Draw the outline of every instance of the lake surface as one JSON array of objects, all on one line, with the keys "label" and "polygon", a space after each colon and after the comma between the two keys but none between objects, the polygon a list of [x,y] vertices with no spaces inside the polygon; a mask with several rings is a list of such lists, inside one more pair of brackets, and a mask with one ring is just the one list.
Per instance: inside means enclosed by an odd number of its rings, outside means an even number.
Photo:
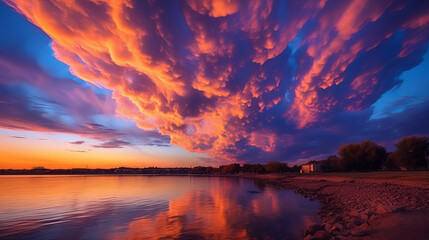
[{"label": "lake surface", "polygon": [[270,188],[248,179],[229,177],[163,176],[0,176],[0,239],[179,239],[282,239],[286,237],[299,238],[300,232],[307,224],[318,221],[315,216],[318,206],[318,201],[310,201],[292,191]]}]

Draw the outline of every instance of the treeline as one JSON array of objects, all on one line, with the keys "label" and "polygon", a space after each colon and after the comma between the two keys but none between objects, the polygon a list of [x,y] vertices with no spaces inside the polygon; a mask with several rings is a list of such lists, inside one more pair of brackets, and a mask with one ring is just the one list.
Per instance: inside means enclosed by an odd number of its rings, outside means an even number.
[{"label": "treeline", "polygon": [[299,172],[300,168],[301,167],[297,166],[289,167],[287,163],[275,161],[270,161],[264,164],[245,164],[241,165],[237,163],[226,165],[222,165],[218,168],[214,167],[194,167],[190,170],[192,174],[225,174],[248,173],[278,173],[295,172]]},{"label": "treeline", "polygon": [[426,137],[413,136],[402,138],[396,145],[396,150],[390,153],[382,146],[368,140],[366,140],[360,143],[353,143],[340,146],[338,152],[338,156],[331,156],[324,160],[320,161],[323,171],[364,171],[387,170],[409,170],[428,169],[429,167],[427,155],[429,143]]}]

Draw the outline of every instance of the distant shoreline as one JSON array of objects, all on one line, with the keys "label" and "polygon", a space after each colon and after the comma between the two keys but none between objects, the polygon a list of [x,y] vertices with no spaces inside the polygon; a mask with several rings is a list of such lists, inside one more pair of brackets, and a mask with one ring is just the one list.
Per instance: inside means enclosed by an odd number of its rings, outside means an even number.
[{"label": "distant shoreline", "polygon": [[181,175],[185,175],[190,174],[192,168],[158,168],[154,167],[146,168],[134,168],[120,167],[118,168],[109,168],[105,169],[101,168],[90,169],[84,168],[58,169],[35,168],[31,169],[0,169],[0,175],[133,175],[150,174]]},{"label": "distant shoreline", "polygon": [[0,174],[0,178],[2,176],[55,176],[191,176],[210,177],[234,177],[238,178],[243,176],[239,174]]}]

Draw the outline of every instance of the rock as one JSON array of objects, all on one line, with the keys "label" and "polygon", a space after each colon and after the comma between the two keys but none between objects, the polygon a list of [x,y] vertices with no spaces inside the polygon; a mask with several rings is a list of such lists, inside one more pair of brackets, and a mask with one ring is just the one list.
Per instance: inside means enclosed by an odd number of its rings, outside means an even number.
[{"label": "rock", "polygon": [[[340,223],[335,223],[332,225],[328,224],[330,225],[325,226],[325,230],[329,233],[333,234],[335,232],[342,232],[344,229],[344,225],[343,225]],[[339,235],[338,233],[337,235]]]},{"label": "rock", "polygon": [[335,222],[343,221],[343,217],[341,215],[337,215],[334,219]]},{"label": "rock", "polygon": [[356,228],[352,230],[351,233],[352,236],[356,236],[361,237],[359,236],[364,236],[368,235],[368,232],[359,228]]},{"label": "rock", "polygon": [[380,204],[379,204],[376,209],[376,213],[380,215],[396,212],[398,212],[406,210],[406,207],[404,206],[395,205],[397,206],[391,206]]},{"label": "rock", "polygon": [[380,215],[386,214],[390,212],[391,211],[389,207],[390,206],[383,205],[381,204],[377,206],[376,209],[376,213]]},{"label": "rock", "polygon": [[334,226],[336,229],[342,232],[344,229],[344,225],[340,223],[335,223]]},{"label": "rock", "polygon": [[355,210],[351,210],[353,211],[350,211],[349,215],[355,217],[361,216],[360,215],[359,211]]},{"label": "rock", "polygon": [[368,230],[369,228],[369,227],[368,223],[364,223],[360,225],[359,228],[363,230]]},{"label": "rock", "polygon": [[340,235],[339,235],[335,237],[335,239],[342,240],[343,240],[347,239],[347,237]]},{"label": "rock", "polygon": [[343,217],[343,221],[348,222],[350,222],[353,217],[347,216],[349,215],[344,215]]},{"label": "rock", "polygon": [[330,232],[333,227],[333,225],[328,223],[326,223],[325,226],[325,231]]},{"label": "rock", "polygon": [[316,240],[316,237],[315,237],[311,235],[307,235],[304,239],[305,240]]},{"label": "rock", "polygon": [[369,220],[372,221],[379,219],[379,216],[377,215],[372,215]]},{"label": "rock", "polygon": [[364,213],[361,214],[361,219],[364,220],[368,220],[368,215]]},{"label": "rock", "polygon": [[368,224],[370,225],[374,225],[372,226],[377,225],[381,222],[381,219],[377,216],[373,216],[368,220]]},{"label": "rock", "polygon": [[327,223],[331,224],[331,225],[335,223],[336,221],[336,219],[331,217],[330,218],[326,218],[325,221]]},{"label": "rock", "polygon": [[347,230],[343,231],[343,233],[344,236],[348,236],[352,233],[351,232],[350,230]]},{"label": "rock", "polygon": [[349,222],[348,224],[347,222],[346,228],[348,229],[352,229],[356,227],[356,226],[353,222]]},{"label": "rock", "polygon": [[331,236],[328,232],[321,230],[317,232],[314,235],[314,237],[318,238],[316,239],[325,240],[329,240]]},{"label": "rock", "polygon": [[314,224],[310,225],[307,229],[310,233],[311,234],[313,234],[320,230],[322,230],[325,228],[322,225],[318,224]]},{"label": "rock", "polygon": [[369,209],[365,210],[364,213],[370,217],[371,216],[375,214],[374,211],[373,211]]},{"label": "rock", "polygon": [[406,207],[404,206],[394,206],[393,209],[394,207],[393,212],[399,212],[407,210],[406,209]]},{"label": "rock", "polygon": [[311,235],[311,234],[308,229],[304,229],[300,231],[302,232],[301,233],[303,237],[307,237],[307,236]]},{"label": "rock", "polygon": [[357,226],[358,226],[364,223],[362,219],[358,218],[355,218],[354,222],[353,223]]}]

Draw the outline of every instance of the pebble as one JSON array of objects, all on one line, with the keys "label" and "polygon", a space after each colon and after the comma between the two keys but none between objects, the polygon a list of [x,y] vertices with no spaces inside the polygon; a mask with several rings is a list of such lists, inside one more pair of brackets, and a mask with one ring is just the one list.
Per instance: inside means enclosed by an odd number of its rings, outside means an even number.
[{"label": "pebble", "polygon": [[349,215],[355,217],[361,216],[360,215],[359,211],[355,210],[351,210],[353,211],[350,211]]}]

